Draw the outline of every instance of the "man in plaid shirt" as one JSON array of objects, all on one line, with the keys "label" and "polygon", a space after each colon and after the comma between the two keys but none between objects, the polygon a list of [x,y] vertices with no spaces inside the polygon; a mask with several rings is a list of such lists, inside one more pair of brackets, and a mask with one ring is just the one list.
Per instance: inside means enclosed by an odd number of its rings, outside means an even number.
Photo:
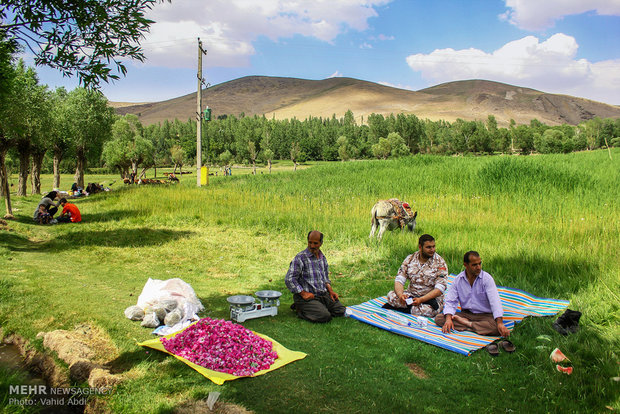
[{"label": "man in plaid shirt", "polygon": [[293,294],[294,304],[290,307],[296,310],[299,317],[314,322],[329,322],[334,316],[343,316],[346,308],[339,301],[339,296],[332,289],[328,273],[328,263],[320,248],[323,241],[323,234],[318,231],[311,231],[308,235],[308,248],[296,255],[292,261],[285,277],[286,286]]}]

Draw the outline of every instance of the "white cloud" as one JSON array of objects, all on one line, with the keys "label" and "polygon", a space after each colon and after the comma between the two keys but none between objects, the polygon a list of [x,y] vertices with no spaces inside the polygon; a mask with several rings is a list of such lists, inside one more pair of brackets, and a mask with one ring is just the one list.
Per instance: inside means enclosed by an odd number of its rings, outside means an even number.
[{"label": "white cloud", "polygon": [[553,26],[555,21],[569,15],[581,14],[587,12],[593,11],[600,15],[620,15],[620,0],[509,0],[505,0],[506,7],[510,10],[499,16],[501,20],[506,20],[518,27],[524,29],[534,31],[542,30]]},{"label": "white cloud", "polygon": [[338,70],[336,71],[327,78],[330,78],[343,77],[343,74],[339,71]]},{"label": "white cloud", "polygon": [[376,7],[390,2],[392,0],[343,0],[339,1],[321,0],[310,1],[306,0],[180,0],[154,6],[148,17],[156,21],[142,43],[150,65],[173,67],[194,67],[197,54],[197,37],[201,38],[203,45],[209,52],[204,65],[211,66],[248,66],[250,57],[256,53],[253,44],[259,37],[263,36],[275,41],[297,35],[312,37],[325,42],[331,42],[340,34],[348,30],[365,31],[368,27],[368,19],[377,16]]},{"label": "white cloud", "polygon": [[542,42],[537,37],[529,36],[507,43],[499,49],[489,53],[474,48],[459,50],[449,49],[438,49],[428,54],[416,54],[408,56],[406,60],[409,66],[415,71],[421,72],[422,77],[433,83],[439,83],[457,80],[472,79],[485,79],[532,88],[547,92],[573,95],[620,105],[620,59],[593,63],[583,59],[575,59],[578,48],[575,38],[559,33]]},{"label": "white cloud", "polygon": [[372,49],[373,47],[372,45],[366,42],[362,43],[359,47],[361,49]]}]

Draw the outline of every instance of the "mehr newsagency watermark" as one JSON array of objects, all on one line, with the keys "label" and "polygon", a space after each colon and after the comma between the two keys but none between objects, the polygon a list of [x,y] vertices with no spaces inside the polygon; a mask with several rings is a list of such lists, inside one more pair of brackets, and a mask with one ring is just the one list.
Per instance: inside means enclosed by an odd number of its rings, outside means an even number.
[{"label": "mehr newsagency watermark", "polygon": [[9,385],[9,392],[8,405],[21,406],[63,406],[70,405],[81,406],[85,405],[89,396],[94,395],[110,395],[114,392],[112,388],[100,387],[51,387],[44,385]]}]

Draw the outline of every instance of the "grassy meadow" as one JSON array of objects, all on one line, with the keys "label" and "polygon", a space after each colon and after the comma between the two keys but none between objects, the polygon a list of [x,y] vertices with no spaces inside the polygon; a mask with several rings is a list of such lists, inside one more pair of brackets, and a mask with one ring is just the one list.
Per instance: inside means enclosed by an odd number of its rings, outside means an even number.
[{"label": "grassy meadow", "polygon": [[[605,150],[564,155],[468,157],[418,156],[395,160],[316,163],[293,173],[285,162],[271,174],[233,170],[233,177],[212,176],[208,187],[196,188],[194,175],[183,176],[180,185],[127,187],[118,180],[109,192],[76,200],[85,221],[78,225],[36,226],[30,220],[40,196],[13,198],[16,220],[10,223],[11,231],[0,231],[0,324],[4,334],[17,333],[30,340],[33,347],[44,349],[37,332],[66,329],[86,323],[101,329],[114,346],[107,359],[110,368],[125,379],[112,396],[97,397],[114,413],[172,413],[179,407],[207,397],[209,391],[221,391],[220,399],[259,413],[300,413],[518,412],[608,412],[620,410],[620,357],[620,151],[616,148],[611,161]],[[554,318],[526,318],[510,336],[518,351],[493,358],[483,350],[467,357],[345,318],[317,325],[297,319],[288,306],[293,302],[283,280],[291,258],[306,246],[306,233],[317,228],[325,234],[323,249],[330,263],[332,285],[345,305],[354,305],[389,292],[402,259],[417,249],[417,238],[423,233],[431,233],[452,274],[462,271],[462,253],[473,248],[481,253],[484,269],[492,274],[498,284],[519,288],[538,296],[571,300],[570,308],[583,312],[579,332],[565,337],[551,329]],[[151,337],[150,330],[124,318],[123,309],[134,304],[148,277],[159,279],[178,277],[192,285],[206,309],[202,316],[228,319],[227,296],[252,293],[265,288],[284,292],[277,317],[249,320],[242,325],[273,338],[290,349],[306,352],[309,356],[260,377],[239,379],[218,387],[173,357],[135,345]],[[394,197],[407,201],[419,212],[416,233],[387,233],[382,243],[369,240],[371,206],[378,200]],[[548,355],[557,346],[572,360],[574,371],[571,377],[557,372]],[[85,181],[114,182],[113,176],[87,176]],[[413,363],[425,374],[419,377],[406,366]],[[68,188],[73,178],[63,175],[62,186]],[[538,335],[550,335],[552,342],[537,340]],[[51,176],[45,176],[44,185],[51,187]]]}]

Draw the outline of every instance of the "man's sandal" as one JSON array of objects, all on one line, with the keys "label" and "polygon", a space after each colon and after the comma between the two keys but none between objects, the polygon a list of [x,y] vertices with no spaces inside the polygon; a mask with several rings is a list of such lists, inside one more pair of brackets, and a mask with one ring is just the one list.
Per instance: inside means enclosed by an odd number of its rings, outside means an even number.
[{"label": "man's sandal", "polygon": [[495,357],[499,355],[499,349],[497,344],[495,343],[491,343],[487,345],[486,348],[487,351],[490,355]]},{"label": "man's sandal", "polygon": [[505,339],[499,342],[499,344],[503,349],[505,351],[509,353],[511,353],[515,352],[516,348],[514,344],[510,341]]}]

